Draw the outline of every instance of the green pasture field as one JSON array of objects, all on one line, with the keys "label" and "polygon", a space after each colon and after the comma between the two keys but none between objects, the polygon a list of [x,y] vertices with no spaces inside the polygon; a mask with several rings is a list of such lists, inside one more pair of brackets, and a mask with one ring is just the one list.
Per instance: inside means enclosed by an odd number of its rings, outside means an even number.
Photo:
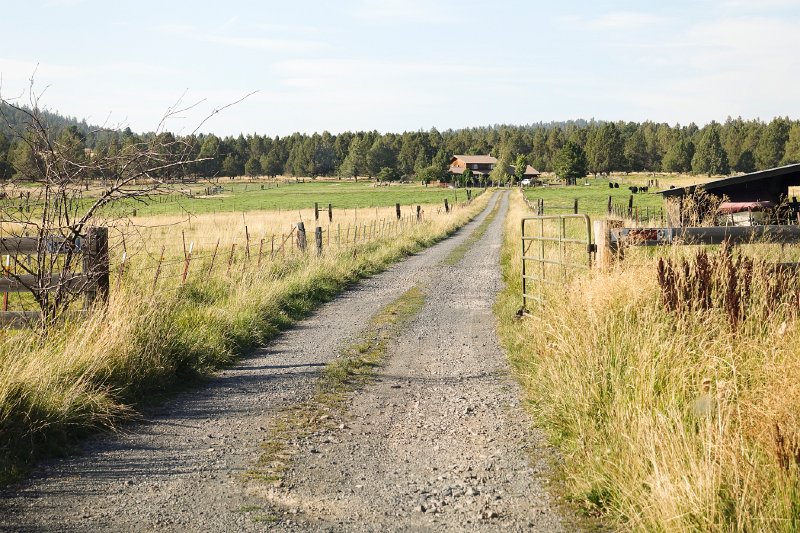
[{"label": "green pasture field", "polygon": [[[570,186],[559,185],[539,187],[525,187],[524,194],[527,199],[534,202],[538,199],[544,199],[544,214],[560,214],[572,212],[574,200],[578,200],[579,213],[583,213],[591,215],[603,215],[607,213],[608,199],[611,195],[613,203],[627,206],[631,195],[628,184],[616,179],[610,180],[620,183],[620,187],[613,189],[608,187],[609,180],[604,178],[580,180],[578,185]],[[661,195],[654,193],[655,188],[650,188],[650,192],[633,194],[633,205],[643,212],[648,207],[653,214],[663,207],[664,203]]]},{"label": "green pasture field", "polygon": [[[345,181],[339,182],[319,182],[264,184],[253,183],[245,184],[223,184],[224,192],[210,196],[204,196],[202,187],[191,186],[194,197],[178,194],[160,197],[154,196],[146,203],[131,201],[118,202],[112,209],[115,213],[128,214],[135,208],[138,216],[179,214],[187,212],[195,214],[263,210],[292,210],[313,208],[315,202],[319,203],[320,209],[326,209],[329,203],[340,209],[390,206],[399,203],[403,205],[441,203],[446,199],[451,203],[466,200],[466,191],[462,189],[451,189],[413,184],[401,184],[377,187],[371,182],[358,183]],[[481,189],[476,189],[475,194],[479,193]]]}]

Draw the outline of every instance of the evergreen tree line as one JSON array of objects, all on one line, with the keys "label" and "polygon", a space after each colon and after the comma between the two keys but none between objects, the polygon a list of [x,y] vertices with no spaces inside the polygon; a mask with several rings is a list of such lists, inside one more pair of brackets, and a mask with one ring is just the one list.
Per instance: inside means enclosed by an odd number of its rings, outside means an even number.
[{"label": "evergreen tree line", "polygon": [[[542,171],[554,171],[571,181],[582,171],[597,175],[613,172],[688,172],[711,175],[753,171],[793,163],[800,163],[800,122],[778,117],[769,122],[728,118],[724,123],[713,122],[701,128],[694,124],[671,126],[665,123],[577,121],[530,124],[523,126],[501,125],[441,131],[435,130],[398,133],[361,132],[294,134],[283,137],[248,135],[221,137],[207,133],[183,138],[187,158],[209,158],[189,167],[190,174],[204,177],[258,175],[369,177],[392,180],[408,177],[430,181],[438,179],[447,180],[448,161],[453,154],[490,154],[498,158],[500,170],[527,163]],[[122,131],[91,128],[83,122],[49,113],[46,117],[59,144],[75,158],[113,155],[129,145],[159,139],[163,145],[177,146],[171,133],[134,133],[128,128]],[[8,107],[2,109],[6,124],[0,130],[0,178],[8,179],[21,172],[32,157],[20,130],[25,117],[7,114]]]}]

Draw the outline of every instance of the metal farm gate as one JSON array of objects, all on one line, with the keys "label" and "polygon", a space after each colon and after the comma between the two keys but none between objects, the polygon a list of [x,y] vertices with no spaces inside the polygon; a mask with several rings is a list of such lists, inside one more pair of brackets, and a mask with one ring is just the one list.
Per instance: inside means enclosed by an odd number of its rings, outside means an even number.
[{"label": "metal farm gate", "polygon": [[592,228],[590,218],[584,214],[557,215],[526,217],[521,219],[522,267],[522,314],[529,310],[529,300],[542,304],[546,284],[556,286],[563,285],[576,272],[590,270],[592,263],[592,255],[596,250],[592,240]]}]

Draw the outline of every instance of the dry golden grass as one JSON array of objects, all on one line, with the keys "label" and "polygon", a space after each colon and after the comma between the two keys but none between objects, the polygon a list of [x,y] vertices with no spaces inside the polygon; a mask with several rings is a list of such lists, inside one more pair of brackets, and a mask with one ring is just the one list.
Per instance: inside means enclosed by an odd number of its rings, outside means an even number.
[{"label": "dry golden grass", "polygon": [[[796,531],[800,514],[798,467],[800,463],[800,352],[792,341],[800,332],[796,294],[787,293],[771,303],[768,319],[761,317],[769,287],[767,269],[752,277],[751,315],[733,330],[722,307],[678,315],[666,310],[659,290],[654,253],[630,256],[613,270],[578,278],[546,296],[546,303],[520,322],[510,318],[520,305],[518,219],[525,211],[517,198],[509,215],[503,258],[508,287],[498,304],[501,335],[539,421],[563,452],[565,485],[570,497],[582,504],[589,513],[601,515],[625,529],[645,531]],[[677,247],[662,251],[674,259],[691,253]]]},{"label": "dry golden grass", "polygon": [[[433,243],[457,229],[485,207],[489,195],[481,195],[469,206],[460,207],[449,214],[429,212],[422,224],[406,223],[400,231],[387,233],[369,242],[329,248],[321,258],[312,253],[274,258],[257,267],[257,257],[241,258],[230,268],[216,268],[209,274],[205,264],[197,260],[184,287],[180,285],[180,269],[183,265],[180,231],[148,237],[148,248],[170,241],[170,253],[181,257],[171,272],[164,272],[154,291],[153,276],[144,253],[136,257],[121,280],[114,277],[109,305],[79,322],[67,323],[42,337],[32,331],[7,332],[0,341],[0,481],[13,478],[37,455],[47,451],[59,453],[70,439],[99,427],[112,427],[136,413],[132,406],[150,395],[164,393],[177,384],[225,365],[249,347],[263,342],[356,280],[382,270],[390,263]],[[218,215],[207,220],[193,218],[191,231],[199,237],[242,242],[241,230],[226,218]],[[254,231],[265,231],[274,220],[277,227],[293,219],[252,215]]]}]

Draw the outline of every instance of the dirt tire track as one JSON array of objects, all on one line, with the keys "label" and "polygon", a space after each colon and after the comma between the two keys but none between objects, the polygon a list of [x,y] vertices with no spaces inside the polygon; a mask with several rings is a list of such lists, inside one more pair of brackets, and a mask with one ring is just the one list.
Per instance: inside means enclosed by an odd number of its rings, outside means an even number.
[{"label": "dirt tire track", "polygon": [[[305,400],[313,394],[317,372],[357,336],[368,319],[380,309],[419,282],[435,286],[444,271],[450,268],[438,265],[450,251],[461,243],[489,212],[498,198],[496,194],[482,215],[459,231],[456,235],[364,282],[318,310],[315,314],[233,368],[222,372],[202,388],[188,391],[146,415],[146,422],[126,428],[125,434],[97,436],[84,442],[77,456],[42,463],[24,483],[2,493],[0,527],[1,531],[177,531],[194,530],[217,531],[258,531],[271,528],[271,524],[255,521],[247,510],[264,506],[263,499],[251,495],[241,477],[259,457],[268,421],[282,408]],[[493,298],[499,274],[494,260],[491,288],[487,296]],[[499,218],[496,231],[489,231],[493,248],[499,246]],[[493,323],[488,302],[483,305],[487,320]],[[502,360],[499,350],[492,356]],[[518,429],[524,433],[527,422]]]}]

